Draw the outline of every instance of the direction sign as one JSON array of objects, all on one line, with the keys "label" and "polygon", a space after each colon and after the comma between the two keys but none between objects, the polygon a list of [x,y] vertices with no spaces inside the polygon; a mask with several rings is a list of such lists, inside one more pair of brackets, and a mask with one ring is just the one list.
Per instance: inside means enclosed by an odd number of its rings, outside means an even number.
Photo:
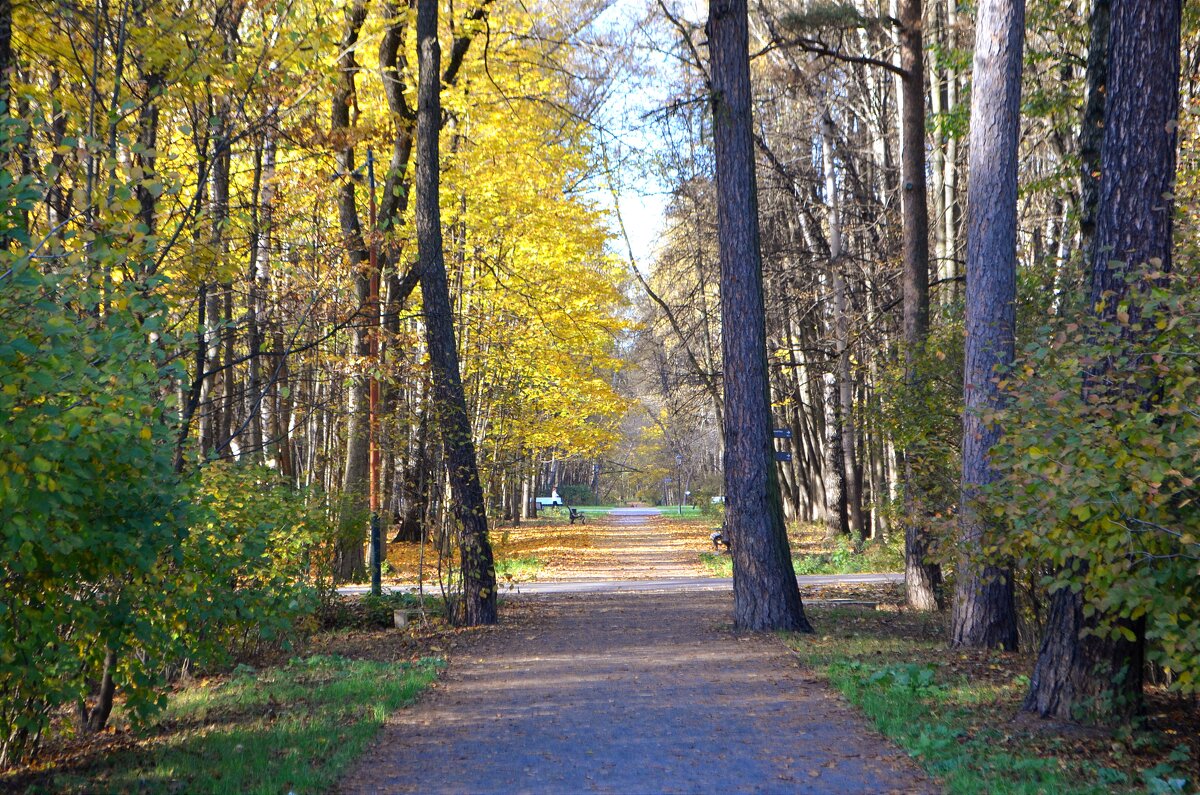
[{"label": "direction sign", "polygon": [[778,462],[788,462],[792,460],[792,455],[790,452],[782,451],[777,451],[775,454],[775,460]]},{"label": "direction sign", "polygon": [[773,434],[774,438],[781,439],[792,439],[792,430],[784,428],[782,429],[774,429]]}]

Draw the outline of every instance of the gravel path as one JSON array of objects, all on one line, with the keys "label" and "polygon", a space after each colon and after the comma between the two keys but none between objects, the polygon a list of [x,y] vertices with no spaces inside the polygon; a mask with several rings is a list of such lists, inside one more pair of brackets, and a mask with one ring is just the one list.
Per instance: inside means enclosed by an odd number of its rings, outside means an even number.
[{"label": "gravel path", "polygon": [[729,630],[730,598],[726,593],[598,594],[531,597],[534,618],[504,631],[484,635],[465,659],[456,660],[436,690],[417,707],[397,714],[376,747],[347,778],[346,793],[728,793],[871,793],[936,791],[910,760],[872,732],[845,702],[798,666],[774,637],[737,635]]},{"label": "gravel path", "polygon": [[[692,592],[560,594],[529,597],[507,607],[500,630],[482,631],[463,654],[455,655],[446,676],[418,706],[395,714],[378,743],[344,780],[343,793],[920,793],[937,791],[904,754],[870,731],[852,708],[800,666],[775,637],[735,634],[731,628],[731,595],[726,592]],[[635,555],[646,555],[640,538]]]}]

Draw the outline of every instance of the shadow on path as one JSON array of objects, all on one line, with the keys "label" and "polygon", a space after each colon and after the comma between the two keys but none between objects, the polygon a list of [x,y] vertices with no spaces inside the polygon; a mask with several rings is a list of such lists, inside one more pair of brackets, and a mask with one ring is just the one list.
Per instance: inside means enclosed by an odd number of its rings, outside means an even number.
[{"label": "shadow on path", "polygon": [[417,707],[397,713],[378,744],[346,779],[343,792],[502,793],[809,792],[813,793],[936,792],[911,761],[870,730],[848,705],[799,667],[780,643],[770,636],[738,635],[729,630],[730,595],[702,593],[564,595],[532,598],[534,621],[482,637],[467,659],[456,660],[438,689]]}]

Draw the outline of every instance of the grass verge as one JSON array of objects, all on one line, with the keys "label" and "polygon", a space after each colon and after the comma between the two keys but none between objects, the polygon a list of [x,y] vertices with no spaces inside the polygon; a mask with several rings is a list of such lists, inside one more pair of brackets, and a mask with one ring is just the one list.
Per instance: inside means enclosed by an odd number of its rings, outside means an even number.
[{"label": "grass verge", "polygon": [[500,580],[510,582],[525,582],[534,580],[544,567],[543,563],[539,558],[532,556],[516,556],[496,560],[495,565],[496,576]]},{"label": "grass verge", "polygon": [[390,713],[411,701],[434,679],[444,660],[427,657],[413,663],[394,663],[320,655],[290,661],[287,665],[256,671],[243,667],[229,679],[202,680],[176,693],[155,729],[130,747],[112,750],[85,766],[67,770],[51,770],[26,780],[0,778],[0,790],[11,791],[77,793],[178,793],[223,795],[330,792],[338,778],[373,739]]},{"label": "grass verge", "polygon": [[[853,574],[903,571],[902,549],[898,545],[874,542],[867,544],[862,553],[856,552],[845,538],[840,538],[835,541],[827,543],[821,551],[804,552],[793,557],[793,567],[797,575]],[[727,553],[701,552],[700,559],[713,576],[732,577],[732,559]]]},{"label": "grass verge", "polygon": [[1160,717],[1137,730],[1105,731],[1080,729],[1021,719],[1018,708],[1028,686],[1028,660],[1013,654],[948,651],[945,646],[944,616],[843,608],[812,608],[811,613],[818,636],[787,636],[787,641],[805,665],[823,674],[888,737],[907,751],[951,793],[1098,795],[1113,792],[1195,792],[1198,743],[1170,706],[1159,702]]}]

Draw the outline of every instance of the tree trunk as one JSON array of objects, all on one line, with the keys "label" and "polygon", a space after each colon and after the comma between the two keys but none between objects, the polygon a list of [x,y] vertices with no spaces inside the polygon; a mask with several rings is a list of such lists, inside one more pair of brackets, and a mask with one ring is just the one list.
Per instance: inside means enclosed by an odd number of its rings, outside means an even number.
[{"label": "tree trunk", "polygon": [[980,488],[996,479],[988,451],[999,441],[1002,429],[983,420],[982,414],[1003,405],[996,377],[1013,362],[1016,272],[1017,149],[1020,132],[1019,108],[1025,9],[1024,0],[984,0],[978,8],[969,154],[968,236],[962,480],[959,512],[960,551],[953,616],[952,643],[957,647],[1017,649],[1017,627],[1011,570],[980,560],[987,535],[998,531],[977,509]]},{"label": "tree trunk", "polygon": [[416,219],[426,334],[433,384],[433,408],[439,421],[459,529],[459,540],[464,586],[464,623],[468,625],[494,624],[497,619],[495,574],[482,489],[461,378],[444,257],[439,200],[440,181],[439,154],[441,58],[437,27],[438,0],[417,0],[418,77]]},{"label": "tree trunk", "polygon": [[726,520],[734,563],[734,617],[736,627],[753,630],[812,630],[805,616],[790,557],[774,463],[766,349],[765,317],[753,153],[747,5],[745,0],[711,0],[708,27],[712,72],[712,102],[717,185],[718,232],[721,278],[721,310],[723,333]]},{"label": "tree trunk", "polygon": [[117,657],[114,651],[106,648],[101,679],[95,703],[92,707],[88,707],[82,701],[79,706],[79,728],[86,733],[93,734],[101,732],[106,727],[113,707],[116,688],[114,672],[117,662]]},{"label": "tree trunk", "polygon": [[1093,240],[1095,236],[1101,177],[1101,165],[1108,66],[1110,23],[1110,0],[1093,0],[1089,22],[1090,40],[1085,73],[1085,105],[1079,135],[1080,173],[1080,247],[1086,263],[1094,262]]},{"label": "tree trunk", "polygon": [[13,17],[11,0],[0,0],[0,102],[4,103],[3,109],[5,117],[11,112],[10,105],[11,93],[10,89],[12,73],[15,63],[12,46],[12,25]]},{"label": "tree trunk", "polygon": [[[1128,291],[1130,275],[1151,270],[1170,271],[1172,259],[1172,226],[1179,92],[1181,3],[1177,0],[1148,3],[1112,0],[1108,49],[1109,79],[1103,118],[1102,164],[1098,196],[1090,298],[1093,310],[1101,319],[1114,320]],[[1133,632],[1134,640],[1116,640],[1091,634],[1107,616],[1084,614],[1085,595],[1064,587],[1053,594],[1046,629],[1024,709],[1048,717],[1074,721],[1082,716],[1103,717],[1106,711],[1126,716],[1135,713],[1141,706],[1145,647],[1144,620],[1123,623]],[[1069,564],[1075,578],[1085,575],[1088,562],[1078,559]],[[1145,333],[1134,320],[1129,323],[1129,334]],[[1092,41],[1093,52],[1105,45]],[[1148,384],[1146,395],[1152,395],[1155,387]]]},{"label": "tree trunk", "polygon": [[845,494],[844,454],[842,450],[842,424],[838,416],[838,394],[836,377],[831,373],[825,373],[822,382],[824,386],[823,398],[825,434],[824,461],[825,521],[828,536],[832,537],[849,534],[849,528]]},{"label": "tree trunk", "polygon": [[[351,125],[351,108],[355,100],[355,77],[359,68],[355,56],[360,31],[367,14],[366,0],[357,0],[345,10],[345,25],[339,47],[338,69],[339,77],[333,93],[331,124],[331,133],[340,145],[337,157],[341,181],[338,196],[339,222],[345,248],[354,278],[357,307],[366,310],[369,294],[368,257],[356,205],[354,180],[355,156],[353,144],[348,141]],[[342,483],[343,508],[336,560],[336,576],[339,581],[358,581],[366,578],[364,545],[367,528],[367,504],[369,477],[368,379],[357,365],[348,383],[345,461]],[[370,322],[364,310],[353,326],[353,355],[358,362],[365,361],[369,353]]]},{"label": "tree trunk", "polygon": [[850,362],[848,301],[842,260],[843,250],[839,200],[833,152],[833,122],[827,111],[821,123],[825,191],[829,217],[830,266],[834,295],[834,338],[837,357],[837,389],[835,395],[838,408],[836,414],[842,459],[843,487],[847,531],[855,537],[855,543],[861,543],[865,538],[863,525],[861,480],[858,476],[854,417],[853,412],[853,385]]},{"label": "tree trunk", "polygon": [[[903,252],[903,323],[906,390],[916,398],[924,388],[915,367],[927,340],[929,327],[929,290],[928,205],[925,172],[925,120],[924,71],[921,0],[900,0],[898,5],[901,66],[904,73],[900,79],[901,93],[902,244]],[[905,579],[906,601],[911,609],[927,611],[939,609],[942,577],[939,565],[929,560],[931,543],[918,483],[913,474],[913,450],[901,452],[904,462],[904,491]]]}]

